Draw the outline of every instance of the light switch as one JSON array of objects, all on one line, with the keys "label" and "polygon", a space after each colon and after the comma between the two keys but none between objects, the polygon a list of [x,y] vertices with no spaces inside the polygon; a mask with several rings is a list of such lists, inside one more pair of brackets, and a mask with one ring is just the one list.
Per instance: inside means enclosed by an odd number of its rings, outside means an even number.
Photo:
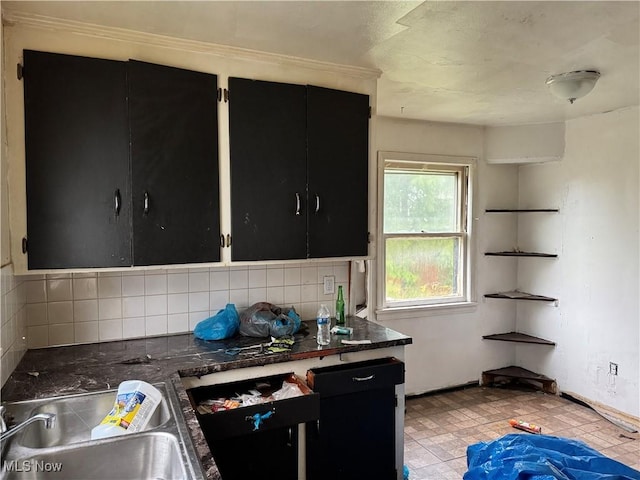
[{"label": "light switch", "polygon": [[335,292],[335,276],[324,276],[323,279],[323,292],[325,295],[334,294]]}]

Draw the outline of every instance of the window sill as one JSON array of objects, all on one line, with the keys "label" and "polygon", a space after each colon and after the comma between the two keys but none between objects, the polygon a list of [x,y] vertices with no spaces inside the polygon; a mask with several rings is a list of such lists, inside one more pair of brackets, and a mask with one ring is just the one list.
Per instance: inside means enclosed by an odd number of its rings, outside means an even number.
[{"label": "window sill", "polygon": [[457,303],[432,305],[401,307],[392,307],[380,309],[376,309],[376,316],[377,320],[382,321],[397,319],[413,318],[427,316],[449,315],[474,313],[477,308],[477,302],[461,302]]}]

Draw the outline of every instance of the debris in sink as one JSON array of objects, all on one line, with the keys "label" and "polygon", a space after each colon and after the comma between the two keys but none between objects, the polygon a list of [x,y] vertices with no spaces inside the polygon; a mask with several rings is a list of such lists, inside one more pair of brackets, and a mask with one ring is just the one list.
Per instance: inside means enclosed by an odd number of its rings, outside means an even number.
[{"label": "debris in sink", "polygon": [[201,414],[209,414],[224,410],[228,410],[271,402],[304,395],[294,378],[288,377],[282,383],[281,388],[275,390],[271,384],[264,382],[260,382],[256,383],[255,387],[242,394],[236,394],[230,398],[224,398],[208,399],[200,401],[196,409]]},{"label": "debris in sink", "polygon": [[91,430],[91,439],[105,438],[144,430],[154,412],[162,400],[162,394],[153,386],[143,381],[137,380],[124,381],[119,385],[114,406],[101,423]]}]

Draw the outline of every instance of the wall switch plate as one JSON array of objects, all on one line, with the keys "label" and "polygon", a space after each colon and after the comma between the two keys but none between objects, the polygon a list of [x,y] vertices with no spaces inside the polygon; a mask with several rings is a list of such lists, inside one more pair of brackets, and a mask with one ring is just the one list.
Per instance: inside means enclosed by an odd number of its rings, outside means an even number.
[{"label": "wall switch plate", "polygon": [[613,362],[610,362],[609,365],[609,371],[610,375],[617,376],[618,374],[618,364]]},{"label": "wall switch plate", "polygon": [[323,279],[323,292],[325,295],[334,294],[335,292],[335,277],[333,276],[324,276]]}]

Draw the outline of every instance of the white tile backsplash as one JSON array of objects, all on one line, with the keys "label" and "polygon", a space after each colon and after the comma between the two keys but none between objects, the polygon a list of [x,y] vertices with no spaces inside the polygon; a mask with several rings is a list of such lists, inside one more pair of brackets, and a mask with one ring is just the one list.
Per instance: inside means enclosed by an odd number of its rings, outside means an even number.
[{"label": "white tile backsplash", "polygon": [[122,302],[123,316],[124,318],[143,317],[145,316],[145,298],[151,298],[153,297],[136,296],[134,297],[123,297]]},{"label": "white tile backsplash", "polygon": [[77,300],[73,302],[73,318],[74,322],[84,322],[95,321],[99,319],[98,312],[98,299],[91,299],[89,300]]},{"label": "white tile backsplash", "polygon": [[269,302],[278,305],[282,305],[284,302],[284,287],[280,286],[276,287],[267,287],[265,299]]},{"label": "white tile backsplash", "polygon": [[314,285],[318,283],[318,270],[317,266],[310,266],[306,267],[301,267],[301,284],[306,285]]},{"label": "white tile backsplash", "polygon": [[187,313],[181,313],[177,314],[169,314],[167,320],[168,320],[167,327],[167,333],[181,333],[189,331],[189,317]]},{"label": "white tile backsplash", "polygon": [[240,270],[231,270],[229,273],[229,286],[230,290],[244,289],[248,288],[248,270],[244,269]]},{"label": "white tile backsplash", "polygon": [[198,292],[189,293],[189,312],[204,311],[209,311],[209,292]]},{"label": "white tile backsplash", "polygon": [[145,294],[150,295],[167,294],[167,275],[162,275],[155,273],[157,274],[145,274]]},{"label": "white tile backsplash", "polygon": [[49,329],[48,325],[42,325],[40,326],[31,326],[27,327],[27,342],[28,348],[40,348],[50,346],[48,332],[49,334]]},{"label": "white tile backsplash", "polygon": [[27,320],[27,326],[33,326],[44,325],[48,324],[47,315],[47,303],[37,303],[33,304],[26,304]]},{"label": "white tile backsplash", "polygon": [[152,295],[145,297],[145,316],[167,315],[167,295]]},{"label": "white tile backsplash", "polygon": [[199,271],[197,272],[189,272],[189,280],[188,284],[189,288],[189,292],[209,292],[209,271]]},{"label": "white tile backsplash", "polygon": [[49,302],[47,309],[47,318],[49,324],[58,324],[71,322],[73,319],[73,301],[66,301],[64,302]]},{"label": "white tile backsplash", "polygon": [[167,313],[170,314],[188,313],[189,309],[189,294],[185,293],[181,293],[177,294],[168,294],[168,306]]},{"label": "white tile backsplash", "polygon": [[271,268],[266,270],[266,283],[267,287],[279,287],[284,286],[284,268],[272,269]]},{"label": "white tile backsplash", "polygon": [[213,291],[229,290],[229,271],[225,269],[223,270],[212,270],[210,273],[210,290]]},{"label": "white tile backsplash", "polygon": [[248,285],[249,289],[256,288],[266,287],[267,283],[266,282],[266,269],[250,269],[248,273]]},{"label": "white tile backsplash", "polygon": [[123,327],[123,338],[133,338],[144,337],[146,334],[145,317],[141,316],[141,317],[124,318],[122,323]]},{"label": "white tile backsplash", "polygon": [[98,304],[98,310],[99,320],[120,319],[122,318],[122,298],[108,298],[106,299],[99,299]]},{"label": "white tile backsplash", "polygon": [[141,296],[145,294],[145,279],[144,275],[137,275],[133,276],[122,276],[122,296]]},{"label": "white tile backsplash", "polygon": [[26,287],[27,303],[38,303],[47,301],[46,288],[46,280],[36,280],[34,281],[29,281],[25,282]]},{"label": "white tile backsplash", "polygon": [[239,310],[249,307],[248,298],[248,289],[244,289],[235,289],[229,290],[229,302],[237,306],[235,307]]},{"label": "white tile backsplash", "polygon": [[301,270],[299,266],[293,267],[284,267],[284,285],[288,286],[297,285],[299,286],[301,283]]},{"label": "white tile backsplash", "polygon": [[181,293],[189,293],[189,273],[169,273],[168,278],[168,294]]},{"label": "white tile backsplash", "polygon": [[98,279],[95,277],[91,278],[74,278],[72,284],[73,292],[73,296],[74,300],[94,299],[98,297]]},{"label": "white tile backsplash", "polygon": [[209,308],[211,314],[214,314],[221,309],[223,309],[229,301],[229,290],[221,290],[219,291],[211,291],[209,298],[210,303]]},{"label": "white tile backsplash", "polygon": [[101,341],[118,340],[123,338],[123,323],[122,319],[112,319],[108,320],[99,320],[99,340]]},{"label": "white tile backsplash", "polygon": [[63,324],[55,324],[49,326],[49,343],[56,345],[62,345],[73,344],[75,340],[74,331],[74,323],[65,323]]},{"label": "white tile backsplash", "polygon": [[[324,295],[322,288],[323,275],[335,275],[336,283],[346,285],[348,280],[348,261],[326,264],[276,264],[226,267],[134,270],[123,272],[88,272],[69,274],[16,277],[3,275],[3,331],[17,338],[21,332],[30,349],[72,343],[88,343],[192,331],[196,324],[223,309],[227,303],[233,303],[239,312],[257,302],[266,301],[286,307],[294,306],[303,319],[314,319],[320,300],[333,309],[334,295]],[[19,318],[18,311],[23,319],[23,325],[14,332],[9,324],[5,325],[4,318]],[[8,364],[8,359],[3,349],[3,361]]]},{"label": "white tile backsplash", "polygon": [[248,288],[248,306],[252,305],[256,303],[264,301],[268,301],[266,294],[266,288]]},{"label": "white tile backsplash", "polygon": [[71,278],[64,278],[62,279],[47,280],[47,300],[50,302],[65,301],[73,299],[72,294],[72,282]]},{"label": "white tile backsplash", "polygon": [[117,298],[122,297],[122,276],[111,276],[109,277],[98,277],[98,298]]},{"label": "white tile backsplash", "polygon": [[91,343],[99,341],[98,321],[89,321],[87,322],[75,323],[73,327],[74,329],[74,333],[75,343]]},{"label": "white tile backsplash", "polygon": [[[0,293],[2,297],[0,301],[2,315],[0,329],[1,346],[0,373],[0,386],[4,384],[14,370],[28,347],[27,343],[29,338],[28,329],[35,329],[34,345],[48,345],[48,329],[46,311],[46,280],[41,277],[32,278],[30,283],[26,280],[30,277],[13,276],[12,264],[7,264],[0,269]],[[34,325],[27,326],[27,297],[33,302],[29,305],[34,311]]]},{"label": "white tile backsplash", "polygon": [[146,321],[145,332],[146,336],[162,335],[167,333],[167,314],[163,315],[158,315],[146,316]]}]

